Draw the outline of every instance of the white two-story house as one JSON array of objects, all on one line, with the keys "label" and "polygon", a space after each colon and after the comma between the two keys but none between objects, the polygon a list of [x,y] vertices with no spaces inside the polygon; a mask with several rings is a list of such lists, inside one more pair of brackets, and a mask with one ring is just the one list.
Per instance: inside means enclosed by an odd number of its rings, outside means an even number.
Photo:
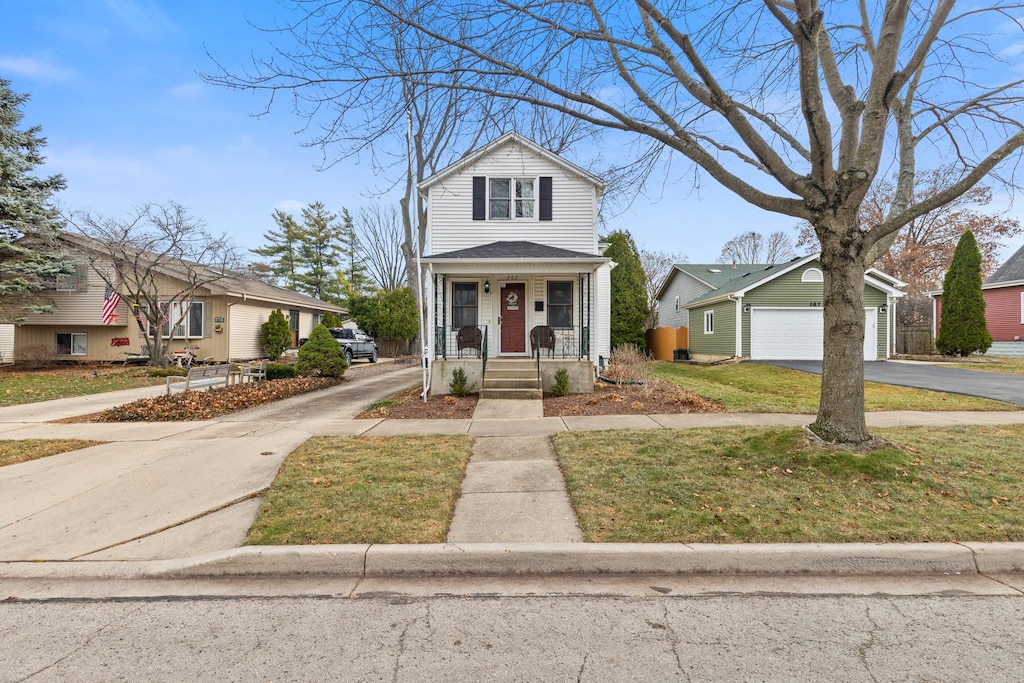
[{"label": "white two-story house", "polygon": [[591,390],[595,367],[610,354],[609,276],[613,263],[603,256],[597,230],[598,200],[605,184],[600,179],[514,132],[505,134],[423,181],[420,186],[428,205],[428,232],[422,261],[428,292],[427,354],[433,363],[432,388],[440,394],[455,363],[476,379],[485,371],[484,359],[538,359],[545,363],[545,377],[565,366],[573,377],[573,391]]}]

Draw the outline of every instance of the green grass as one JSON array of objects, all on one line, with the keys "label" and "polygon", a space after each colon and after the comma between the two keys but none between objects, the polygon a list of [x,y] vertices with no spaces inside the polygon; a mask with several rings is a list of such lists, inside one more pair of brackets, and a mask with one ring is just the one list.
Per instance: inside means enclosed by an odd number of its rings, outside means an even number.
[{"label": "green grass", "polygon": [[[820,392],[820,375],[758,363],[733,363],[714,366],[660,362],[655,367],[655,376],[671,381],[697,394],[721,403],[728,410],[738,412],[816,413]],[[911,410],[934,411],[938,410],[999,411],[1018,410],[1017,406],[1002,402],[960,395],[865,382],[865,409],[871,411],[896,410]]]},{"label": "green grass", "polygon": [[947,366],[963,369],[1019,375],[1024,375],[1024,358],[1002,358],[978,356],[973,356],[961,362],[950,362]]},{"label": "green grass", "polygon": [[71,439],[27,439],[23,440],[0,440],[0,466],[11,465],[49,456],[99,445],[106,442]]},{"label": "green grass", "polygon": [[876,434],[900,443],[907,449],[887,448],[864,455],[807,446],[800,428],[768,428],[583,432],[556,434],[556,450],[586,542],[672,542],[695,543],[1024,541],[1024,460],[1021,456],[1024,425],[1000,427],[911,428],[876,430]]},{"label": "green grass", "polygon": [[0,407],[11,406],[50,400],[163,384],[166,380],[160,377],[149,376],[147,368],[135,367],[123,368],[109,365],[86,367],[67,367],[47,370],[29,371],[0,370]]},{"label": "green grass", "polygon": [[319,437],[311,439],[287,457],[268,493],[247,539],[247,544],[424,543],[441,543],[445,540],[471,450],[472,439],[467,436],[408,436],[404,437]]}]

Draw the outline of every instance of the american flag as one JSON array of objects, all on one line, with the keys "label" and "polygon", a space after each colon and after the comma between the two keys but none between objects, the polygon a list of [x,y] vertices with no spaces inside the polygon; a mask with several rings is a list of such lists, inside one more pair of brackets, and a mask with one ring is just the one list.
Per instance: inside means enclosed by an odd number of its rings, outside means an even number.
[{"label": "american flag", "polygon": [[104,324],[109,325],[115,322],[118,317],[116,313],[117,306],[120,302],[120,295],[108,285],[105,289],[102,311],[102,319]]}]

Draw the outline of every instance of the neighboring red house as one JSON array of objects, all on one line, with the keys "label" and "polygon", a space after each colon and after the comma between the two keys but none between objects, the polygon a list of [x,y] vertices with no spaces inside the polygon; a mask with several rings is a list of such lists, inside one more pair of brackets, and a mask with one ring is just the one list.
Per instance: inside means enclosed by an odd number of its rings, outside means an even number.
[{"label": "neighboring red house", "polygon": [[[984,296],[986,303],[986,325],[993,341],[993,348],[988,352],[992,355],[1024,355],[1024,292],[1024,246],[1009,258],[982,286]],[[940,323],[941,307],[941,292],[933,293],[933,334],[937,336]]]}]

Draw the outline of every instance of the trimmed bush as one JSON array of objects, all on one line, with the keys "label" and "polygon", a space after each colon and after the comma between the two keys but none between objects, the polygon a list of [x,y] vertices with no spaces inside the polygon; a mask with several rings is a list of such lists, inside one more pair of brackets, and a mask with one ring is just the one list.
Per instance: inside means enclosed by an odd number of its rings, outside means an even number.
[{"label": "trimmed bush", "polygon": [[468,395],[467,378],[466,374],[463,368],[457,367],[452,371],[452,378],[449,384],[450,393],[454,396],[459,397],[464,397]]},{"label": "trimmed bush", "polygon": [[569,392],[569,377],[567,369],[563,367],[555,371],[554,382],[551,392],[554,396],[566,396]]},{"label": "trimmed bush", "polygon": [[984,353],[991,347],[992,341],[986,325],[985,311],[986,305],[983,294],[981,271],[981,255],[972,231],[964,232],[956,247],[948,270],[944,279],[939,333],[935,344],[941,354],[965,357],[976,352]]},{"label": "trimmed bush", "polygon": [[289,323],[280,309],[272,311],[267,322],[261,324],[259,340],[270,360],[276,360],[280,358],[284,350],[290,346],[292,337]]},{"label": "trimmed bush", "polygon": [[324,325],[320,324],[313,329],[307,342],[300,347],[298,353],[298,359],[294,366],[297,373],[302,376],[342,377],[348,366],[341,346]]},{"label": "trimmed bush", "polygon": [[266,372],[266,380],[288,379],[297,377],[297,373],[295,367],[289,364],[275,363],[271,363],[267,365]]}]

